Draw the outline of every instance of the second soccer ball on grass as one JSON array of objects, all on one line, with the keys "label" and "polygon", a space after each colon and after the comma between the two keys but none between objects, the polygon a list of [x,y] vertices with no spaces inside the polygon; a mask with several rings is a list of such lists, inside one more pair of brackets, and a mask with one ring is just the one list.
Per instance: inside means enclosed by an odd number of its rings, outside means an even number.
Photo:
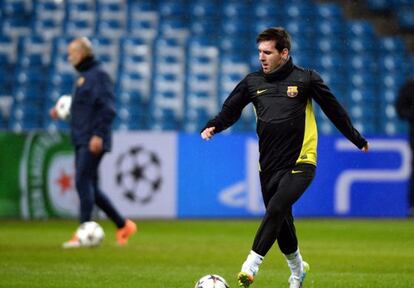
[{"label": "second soccer ball on grass", "polygon": [[209,274],[204,276],[198,280],[195,286],[195,288],[228,288],[231,286],[229,286],[224,278],[218,275],[213,274]]},{"label": "second soccer ball on grass", "polygon": [[91,247],[98,246],[103,240],[105,235],[104,232],[103,228],[97,223],[93,221],[88,221],[90,222],[85,222],[81,224],[78,228],[76,232],[76,235],[80,242],[81,246],[87,247]]}]

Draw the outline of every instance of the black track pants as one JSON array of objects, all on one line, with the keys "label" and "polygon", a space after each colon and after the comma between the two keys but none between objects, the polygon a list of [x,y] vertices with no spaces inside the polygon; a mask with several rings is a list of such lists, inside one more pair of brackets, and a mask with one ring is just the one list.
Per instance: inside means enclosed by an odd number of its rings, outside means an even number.
[{"label": "black track pants", "polygon": [[315,166],[310,164],[299,164],[292,168],[280,170],[272,174],[261,173],[260,178],[264,203],[266,208],[266,212],[263,218],[260,226],[256,234],[252,249],[254,251],[260,255],[265,256],[276,240],[282,253],[287,254],[294,253],[297,249],[298,245],[292,212],[292,206],[302,195],[313,180],[315,173]]}]

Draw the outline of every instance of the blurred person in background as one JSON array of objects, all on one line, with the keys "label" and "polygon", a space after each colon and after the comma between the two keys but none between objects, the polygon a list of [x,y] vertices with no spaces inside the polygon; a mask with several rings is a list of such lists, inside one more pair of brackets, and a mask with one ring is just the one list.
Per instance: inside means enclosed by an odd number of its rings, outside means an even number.
[{"label": "blurred person in background", "polygon": [[[72,40],[68,46],[68,60],[78,73],[75,90],[72,99],[70,118],[71,139],[75,149],[76,188],[80,199],[80,223],[91,221],[93,208],[95,203],[117,226],[116,237],[117,243],[122,246],[128,242],[128,238],[136,232],[137,228],[134,222],[121,216],[108,197],[99,189],[98,178],[99,165],[105,153],[111,150],[112,122],[116,114],[114,104],[113,84],[108,73],[101,68],[100,62],[95,59],[91,42],[87,38],[83,37]],[[63,244],[63,248],[74,248],[82,246],[74,233],[71,239]],[[58,116],[55,108],[51,108],[49,112],[52,118],[56,120]]]},{"label": "blurred person in background", "polygon": [[[396,104],[396,109],[397,113],[401,119],[407,121],[409,125],[409,139],[410,147],[413,154],[414,152],[414,77],[406,81],[404,85],[400,88],[397,99]],[[411,173],[408,188],[408,198],[409,212],[409,216],[414,217],[414,159],[412,156]]]},{"label": "blurred person in background", "polygon": [[250,103],[254,105],[257,121],[257,132],[259,144],[259,173],[263,199],[266,211],[255,237],[251,250],[241,268],[238,278],[238,285],[245,288],[251,286],[265,256],[277,240],[280,251],[284,254],[292,275],[289,278],[290,288],[301,288],[310,266],[303,260],[299,249],[292,211],[293,204],[300,198],[312,181],[315,175],[317,152],[317,128],[312,106],[312,99],[316,101],[331,121],[353,144],[364,152],[368,151],[368,143],[353,126],[347,113],[318,74],[314,71],[296,66],[290,54],[291,41],[288,33],[283,27],[265,29],[256,39],[261,70],[249,74],[238,84],[225,101],[220,112],[205,125],[200,136],[205,140],[209,140],[216,134],[231,126],[240,118],[243,108]]}]

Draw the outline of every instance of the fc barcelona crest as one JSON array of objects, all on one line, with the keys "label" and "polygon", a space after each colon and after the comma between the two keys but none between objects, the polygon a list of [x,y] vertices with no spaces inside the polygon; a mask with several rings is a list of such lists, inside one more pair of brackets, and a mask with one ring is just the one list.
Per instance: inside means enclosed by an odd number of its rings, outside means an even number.
[{"label": "fc barcelona crest", "polygon": [[288,86],[287,89],[287,94],[289,97],[293,97],[292,98],[297,96],[298,94],[298,87],[296,86]]},{"label": "fc barcelona crest", "polygon": [[83,85],[85,81],[85,78],[84,77],[80,77],[79,79],[78,77],[77,84],[78,88],[79,87]]}]

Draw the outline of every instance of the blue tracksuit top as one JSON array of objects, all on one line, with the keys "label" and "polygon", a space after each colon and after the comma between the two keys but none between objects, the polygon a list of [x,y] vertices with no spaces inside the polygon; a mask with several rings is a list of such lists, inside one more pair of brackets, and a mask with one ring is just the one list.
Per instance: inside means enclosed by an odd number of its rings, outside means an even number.
[{"label": "blue tracksuit top", "polygon": [[88,145],[92,136],[96,135],[103,139],[103,149],[108,152],[111,148],[111,130],[112,122],[116,114],[114,101],[113,84],[108,73],[103,70],[99,62],[92,57],[87,57],[75,67],[80,74],[75,83],[75,91],[72,100],[70,125],[72,142],[75,146]]}]

